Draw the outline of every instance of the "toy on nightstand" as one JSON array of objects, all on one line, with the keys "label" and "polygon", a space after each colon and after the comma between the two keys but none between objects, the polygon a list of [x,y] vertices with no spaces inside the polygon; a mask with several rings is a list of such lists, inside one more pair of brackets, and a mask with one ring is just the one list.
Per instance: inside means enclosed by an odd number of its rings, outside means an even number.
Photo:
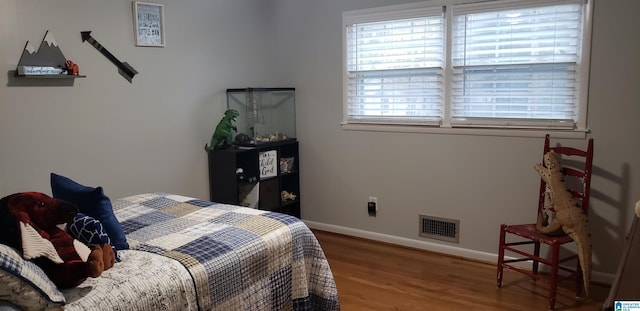
[{"label": "toy on nightstand", "polygon": [[237,127],[233,123],[239,115],[238,110],[230,109],[225,112],[224,116],[216,127],[209,144],[205,146],[205,150],[209,151],[214,149],[218,149],[232,144],[233,140],[233,132],[237,131]]},{"label": "toy on nightstand", "polygon": [[287,191],[282,191],[281,193],[281,197],[283,201],[291,201],[295,200],[297,196],[294,194]]}]

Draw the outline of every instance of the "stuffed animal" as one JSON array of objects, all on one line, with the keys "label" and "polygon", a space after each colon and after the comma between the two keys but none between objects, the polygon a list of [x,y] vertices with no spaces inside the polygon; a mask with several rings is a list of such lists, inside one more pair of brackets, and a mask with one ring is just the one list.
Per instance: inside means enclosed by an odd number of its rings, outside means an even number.
[{"label": "stuffed animal", "polygon": [[564,180],[561,160],[555,152],[551,151],[544,155],[544,165],[540,164],[536,164],[534,168],[549,188],[551,193],[552,204],[555,211],[555,218],[551,221],[547,220],[546,215],[539,213],[536,228],[540,232],[544,234],[552,234],[558,232],[560,229],[575,241],[577,248],[580,265],[582,269],[585,294],[589,297],[589,290],[591,273],[592,257],[592,250],[590,229],[588,219],[586,215],[568,190]]},{"label": "stuffed animal", "polygon": [[98,277],[113,262],[114,254],[111,246],[107,244],[86,246],[58,226],[72,221],[77,212],[76,206],[71,203],[50,197],[45,194],[37,192],[24,192],[10,195],[0,199],[0,242],[16,249],[21,252],[24,258],[32,261],[42,269],[56,286],[61,289],[77,286],[89,277]]}]

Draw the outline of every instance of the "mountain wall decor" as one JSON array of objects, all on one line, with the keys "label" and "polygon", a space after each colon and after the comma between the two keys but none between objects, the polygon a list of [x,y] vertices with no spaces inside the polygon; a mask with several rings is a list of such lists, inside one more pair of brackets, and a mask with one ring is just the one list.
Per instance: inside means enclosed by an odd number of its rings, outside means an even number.
[{"label": "mountain wall decor", "polygon": [[18,66],[31,66],[54,67],[63,68],[65,65],[66,59],[54,38],[52,34],[47,29],[47,31],[37,51],[35,50],[28,40],[26,44],[21,56]]}]

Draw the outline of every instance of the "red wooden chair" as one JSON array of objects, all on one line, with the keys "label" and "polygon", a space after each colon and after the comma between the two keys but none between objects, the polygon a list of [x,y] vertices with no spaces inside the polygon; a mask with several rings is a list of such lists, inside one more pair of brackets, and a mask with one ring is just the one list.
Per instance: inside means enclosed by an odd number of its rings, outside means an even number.
[{"label": "red wooden chair", "polygon": [[[549,310],[554,310],[556,299],[558,282],[572,278],[576,279],[576,297],[580,297],[583,289],[582,273],[577,254],[561,257],[560,248],[563,244],[574,242],[571,238],[565,234],[558,236],[550,236],[539,233],[536,229],[536,223],[512,225],[502,224],[500,230],[499,248],[497,270],[497,286],[501,288],[504,268],[512,270],[528,275],[535,281],[538,277],[538,269],[540,263],[550,266],[550,272],[548,276],[549,288]],[[546,134],[543,155],[552,150],[561,156],[566,183],[575,199],[580,203],[583,210],[587,215],[589,206],[591,176],[592,172],[593,146],[593,138],[589,139],[587,150],[582,150],[574,148],[561,146],[551,147],[549,136]],[[541,180],[539,189],[538,212],[544,207],[545,195],[545,183]],[[541,243],[549,246],[551,250],[551,258],[540,258]],[[518,262],[532,261],[532,270],[524,269],[514,264]],[[571,260],[576,260],[576,269],[560,265]],[[505,259],[505,250],[521,256],[517,258]],[[506,242],[508,236],[513,237],[514,242]],[[533,251],[528,247],[523,245],[533,245]]]}]

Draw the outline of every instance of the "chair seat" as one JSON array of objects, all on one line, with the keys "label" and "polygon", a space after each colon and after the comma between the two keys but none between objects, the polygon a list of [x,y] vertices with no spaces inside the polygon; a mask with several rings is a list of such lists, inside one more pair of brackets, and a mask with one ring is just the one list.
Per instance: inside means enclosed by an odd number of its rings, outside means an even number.
[{"label": "chair seat", "polygon": [[557,236],[550,236],[539,232],[536,228],[536,224],[520,224],[516,225],[507,225],[504,230],[509,233],[517,235],[524,238],[530,239],[534,241],[550,245],[555,244],[563,244],[573,242],[572,238],[565,234]]}]

